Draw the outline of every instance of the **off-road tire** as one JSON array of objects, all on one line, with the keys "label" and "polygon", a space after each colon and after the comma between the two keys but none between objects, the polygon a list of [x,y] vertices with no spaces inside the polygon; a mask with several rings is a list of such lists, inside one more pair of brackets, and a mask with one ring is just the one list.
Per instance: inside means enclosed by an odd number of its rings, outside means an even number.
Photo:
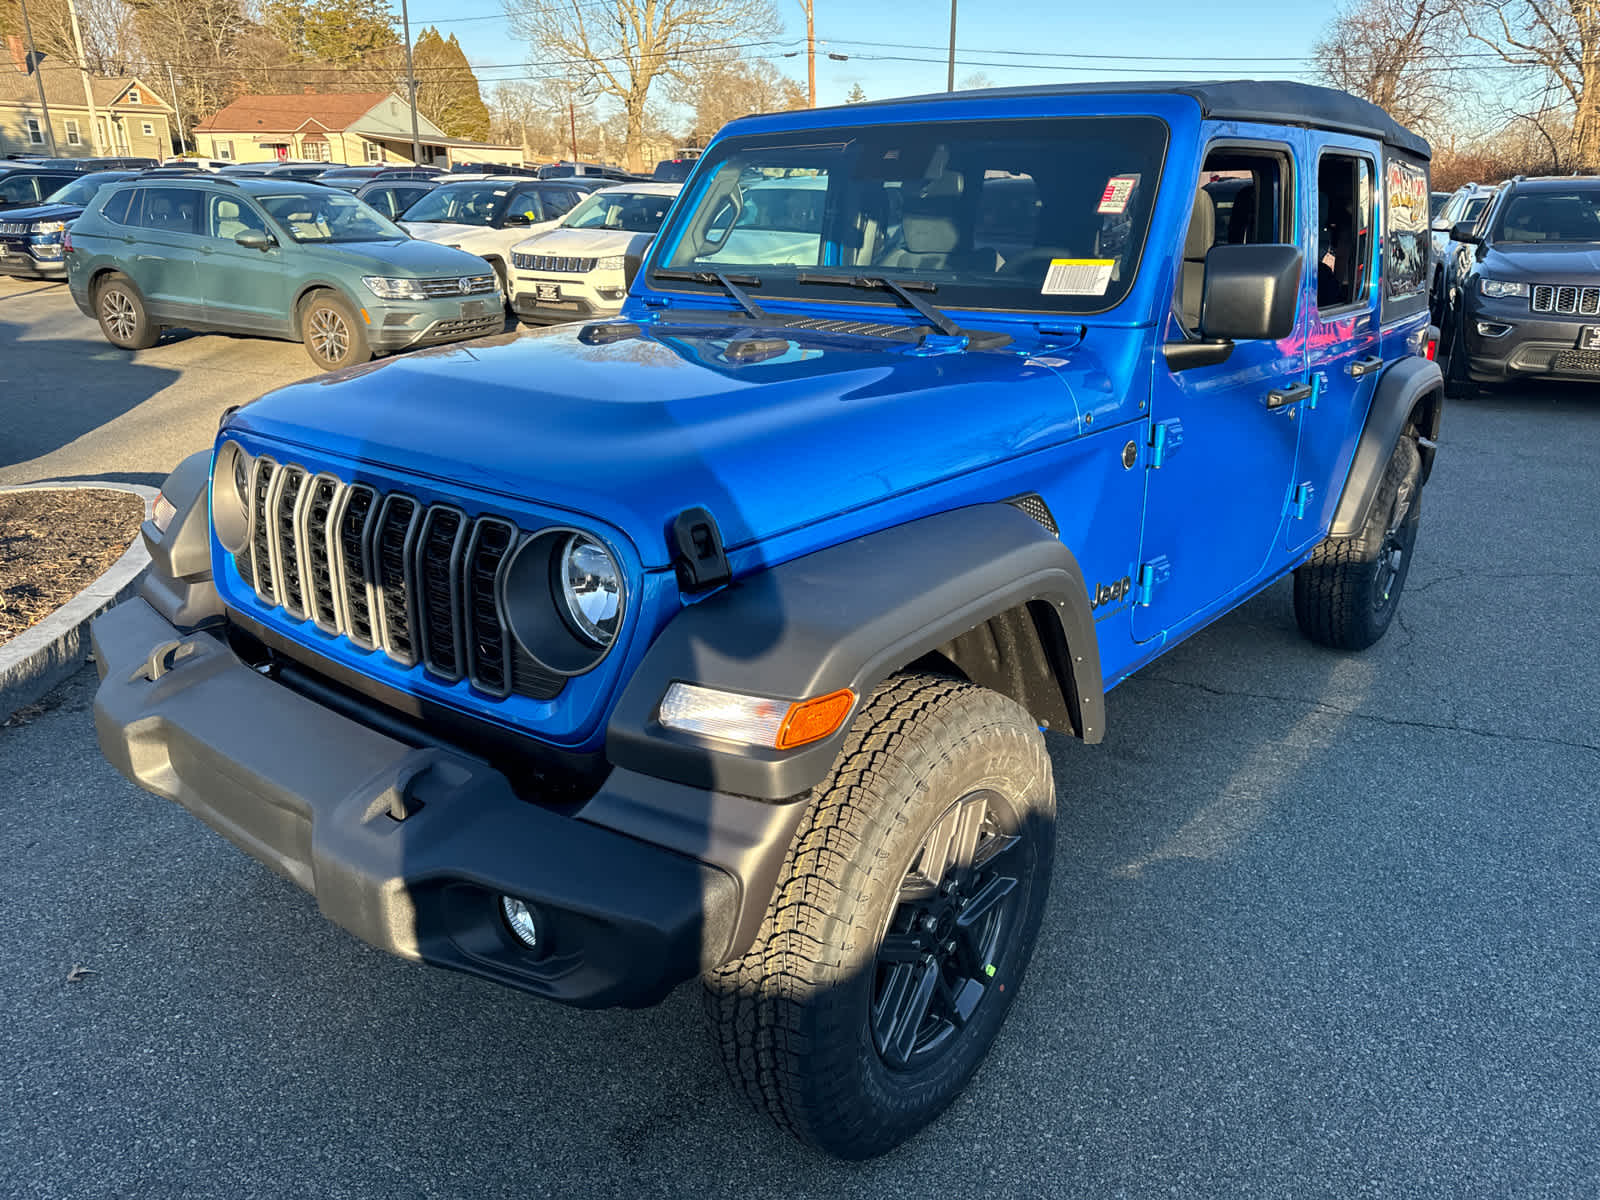
[{"label": "off-road tire", "polygon": [[367,362],[373,357],[366,335],[365,324],[355,310],[341,295],[331,290],[321,290],[310,295],[302,305],[300,324],[303,343],[310,358],[321,369],[331,371]]},{"label": "off-road tire", "polygon": [[1379,641],[1393,620],[1413,556],[1420,513],[1421,457],[1415,438],[1408,433],[1400,438],[1390,459],[1364,528],[1355,537],[1326,539],[1310,560],[1294,572],[1294,606],[1299,629],[1312,641],[1341,650],[1364,650]]},{"label": "off-road tire", "polygon": [[[704,1001],[712,1035],[732,1083],[761,1111],[804,1143],[844,1158],[863,1159],[888,1151],[936,1118],[962,1090],[989,1050],[1022,980],[1042,917],[1053,857],[1054,793],[1050,762],[1037,723],[1014,701],[968,683],[935,675],[894,676],[867,699],[828,778],[812,793],[763,923],[749,952],[705,976]],[[926,1062],[892,1069],[873,1038],[873,1003],[894,968],[878,962],[885,938],[906,913],[903,889],[928,857],[923,843],[980,795],[999,832],[1008,828],[1021,839],[1001,855],[1016,881],[991,930],[993,952],[980,998]],[[967,904],[953,879],[929,903]],[[984,877],[980,869],[969,872],[974,888]],[[907,971],[930,970],[924,957]],[[984,982],[961,973],[963,986]]]},{"label": "off-road tire", "polygon": [[96,283],[94,294],[94,310],[104,337],[113,345],[131,351],[147,349],[155,345],[161,336],[162,328],[151,319],[142,297],[130,279],[120,272],[111,272]]}]

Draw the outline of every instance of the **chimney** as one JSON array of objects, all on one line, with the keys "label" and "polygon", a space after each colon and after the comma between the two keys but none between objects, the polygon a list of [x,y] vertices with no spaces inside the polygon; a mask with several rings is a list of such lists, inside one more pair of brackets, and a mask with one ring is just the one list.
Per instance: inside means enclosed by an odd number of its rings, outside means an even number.
[{"label": "chimney", "polygon": [[11,59],[17,71],[23,73],[30,73],[30,68],[24,42],[20,36],[12,34],[6,36],[7,47]]}]

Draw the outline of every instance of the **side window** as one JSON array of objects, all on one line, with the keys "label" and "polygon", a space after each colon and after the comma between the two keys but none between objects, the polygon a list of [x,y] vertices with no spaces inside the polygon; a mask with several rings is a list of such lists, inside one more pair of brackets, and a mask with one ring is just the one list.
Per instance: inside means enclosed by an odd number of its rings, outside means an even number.
[{"label": "side window", "polygon": [[205,231],[208,236],[229,240],[234,239],[238,233],[250,230],[266,232],[265,222],[242,198],[218,193],[207,193],[206,198],[206,220]]},{"label": "side window", "polygon": [[135,220],[130,218],[130,210],[136,219],[138,211],[137,201],[143,189],[128,188],[114,192],[101,209],[101,215],[113,223],[125,226],[134,224]]},{"label": "side window", "polygon": [[507,207],[507,215],[516,214],[525,215],[530,224],[552,219],[545,214],[542,195],[534,190],[524,190],[513,193]]},{"label": "side window", "polygon": [[1317,252],[1317,307],[1323,311],[1370,302],[1373,219],[1373,167],[1367,158],[1332,152],[1323,154],[1318,167]]},{"label": "side window", "polygon": [[198,218],[203,194],[196,189],[182,188],[151,188],[145,190],[144,202],[137,224],[143,228],[166,233],[193,234],[198,232]]},{"label": "side window", "polygon": [[1211,149],[1204,162],[1196,188],[1191,217],[1183,245],[1175,304],[1186,332],[1198,333],[1206,256],[1214,245],[1273,244],[1293,243],[1292,178],[1288,151],[1242,146],[1221,146]]},{"label": "side window", "polygon": [[7,180],[0,177],[0,202],[13,204],[30,202],[37,199],[33,178],[29,176],[20,176]]},{"label": "side window", "polygon": [[549,189],[541,192],[546,220],[550,220],[564,215],[573,207],[576,202],[574,193],[566,189]]},{"label": "side window", "polygon": [[[1423,306],[1431,244],[1427,211],[1428,177],[1425,165],[1405,159],[1391,149],[1386,151],[1383,180],[1385,219],[1384,269],[1386,284],[1386,301],[1414,299],[1417,307]],[[1399,311],[1410,311],[1413,305],[1401,305]],[[1386,302],[1385,317],[1391,312]]]}]

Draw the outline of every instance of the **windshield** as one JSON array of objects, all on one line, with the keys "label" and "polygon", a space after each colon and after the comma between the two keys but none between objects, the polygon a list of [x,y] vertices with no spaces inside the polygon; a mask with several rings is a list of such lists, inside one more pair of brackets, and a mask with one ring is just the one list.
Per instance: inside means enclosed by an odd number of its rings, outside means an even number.
[{"label": "windshield", "polygon": [[1131,288],[1144,243],[1168,134],[1164,123],[1154,117],[1096,117],[917,123],[738,137],[719,142],[698,165],[694,204],[679,207],[659,267],[731,272],[760,278],[758,297],[781,295],[838,301],[840,292],[798,278],[820,267],[917,283],[942,307],[1087,313],[1112,308]]},{"label": "windshield", "polygon": [[1545,242],[1572,243],[1600,242],[1600,186],[1578,186],[1570,188],[1532,190],[1513,195],[1503,207],[1493,241],[1540,243]]},{"label": "windshield", "polygon": [[294,241],[304,243],[354,242],[394,240],[409,240],[409,235],[364,202],[349,194],[329,189],[318,188],[312,191],[257,196],[258,202]]},{"label": "windshield", "polygon": [[510,184],[485,182],[447,185],[431,193],[407,213],[407,221],[454,223],[482,226],[493,226],[504,206],[511,189]]},{"label": "windshield", "polygon": [[100,188],[114,182],[133,177],[131,173],[117,172],[86,174],[60,188],[47,197],[47,203],[82,205],[86,206]]},{"label": "windshield", "polygon": [[561,223],[562,227],[587,229],[594,228],[612,229],[638,233],[654,233],[659,230],[675,197],[657,193],[606,190],[592,194],[576,206]]}]

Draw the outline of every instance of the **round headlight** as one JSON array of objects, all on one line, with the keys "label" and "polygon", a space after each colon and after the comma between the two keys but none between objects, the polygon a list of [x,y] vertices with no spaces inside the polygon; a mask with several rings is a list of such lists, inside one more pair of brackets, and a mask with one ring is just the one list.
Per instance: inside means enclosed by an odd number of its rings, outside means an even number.
[{"label": "round headlight", "polygon": [[620,569],[611,554],[602,544],[584,534],[573,534],[566,542],[556,562],[556,588],[565,617],[578,635],[597,646],[608,646],[615,638],[621,613],[622,585]]},{"label": "round headlight", "polygon": [[544,667],[560,675],[575,676],[594,669],[617,643],[627,606],[626,582],[618,556],[595,536],[569,527],[550,527],[526,539],[511,555],[500,577],[497,596],[503,617],[520,648]]},{"label": "round headlight", "polygon": [[212,477],[211,498],[212,527],[219,541],[231,553],[240,553],[247,544],[249,528],[249,484],[252,457],[234,442],[223,442],[217,453]]}]

